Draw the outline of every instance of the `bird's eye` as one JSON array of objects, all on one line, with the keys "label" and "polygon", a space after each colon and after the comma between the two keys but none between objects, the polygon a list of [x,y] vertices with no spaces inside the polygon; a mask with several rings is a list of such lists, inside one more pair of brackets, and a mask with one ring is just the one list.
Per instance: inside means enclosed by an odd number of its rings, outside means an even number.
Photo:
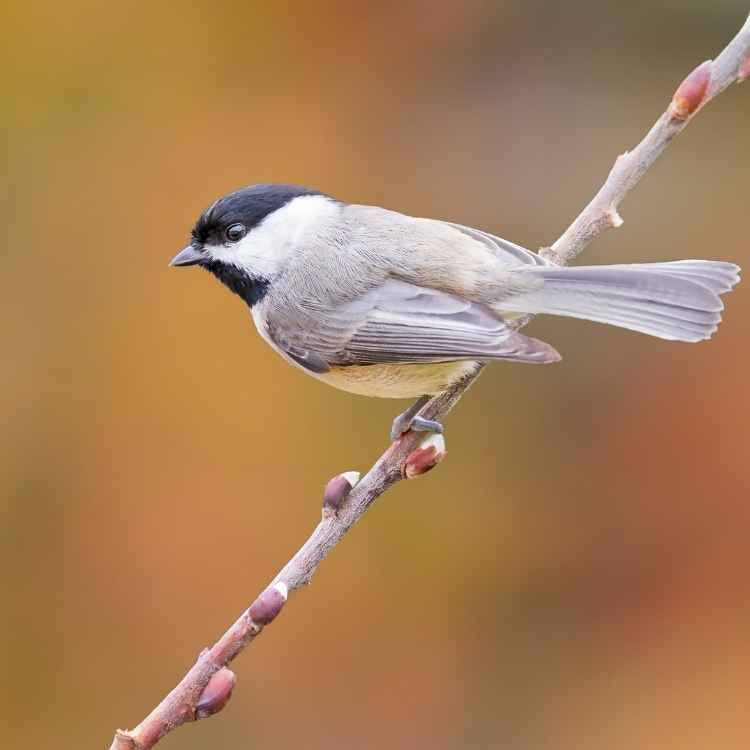
[{"label": "bird's eye", "polygon": [[227,240],[231,242],[237,242],[245,236],[246,232],[246,227],[240,223],[236,223],[231,225],[226,229],[225,234]]}]

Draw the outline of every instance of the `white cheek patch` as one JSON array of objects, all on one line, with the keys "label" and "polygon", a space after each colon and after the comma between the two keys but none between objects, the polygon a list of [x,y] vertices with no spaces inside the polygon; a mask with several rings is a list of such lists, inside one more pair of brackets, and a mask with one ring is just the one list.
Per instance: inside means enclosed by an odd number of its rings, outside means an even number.
[{"label": "white cheek patch", "polygon": [[252,275],[272,279],[283,268],[289,257],[308,235],[315,236],[340,210],[339,205],[324,195],[299,196],[268,216],[257,226],[250,230],[246,236],[236,243],[228,243],[224,245],[208,245],[205,249],[212,258],[242,268]]},{"label": "white cheek patch", "polygon": [[252,276],[261,276],[269,279],[277,274],[286,255],[281,242],[276,242],[258,227],[250,231],[240,242],[206,246],[206,250],[211,257],[226,264],[233,265],[245,270]]}]

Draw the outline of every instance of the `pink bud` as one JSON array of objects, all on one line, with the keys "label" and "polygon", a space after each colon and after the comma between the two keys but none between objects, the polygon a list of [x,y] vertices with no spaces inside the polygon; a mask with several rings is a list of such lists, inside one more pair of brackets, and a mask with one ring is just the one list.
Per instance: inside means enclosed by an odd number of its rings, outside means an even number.
[{"label": "pink bud", "polygon": [[323,505],[324,513],[328,511],[335,514],[339,509],[351,490],[357,483],[360,477],[360,473],[355,471],[349,471],[338,475],[331,479],[326,486],[323,499]]},{"label": "pink bud", "polygon": [[673,97],[670,107],[670,113],[673,119],[683,120],[693,114],[702,103],[711,79],[711,60],[707,60],[697,67],[687,76],[677,89]]},{"label": "pink bud", "polygon": [[750,77],[750,55],[748,55],[741,64],[738,71],[738,82],[741,82]]},{"label": "pink bud", "polygon": [[264,591],[253,603],[249,608],[248,613],[251,619],[256,625],[263,626],[267,625],[275,619],[283,607],[288,597],[288,589],[285,583],[278,582]]},{"label": "pink bud", "polygon": [[216,672],[210,679],[200,697],[196,706],[195,716],[196,720],[202,719],[215,714],[222,710],[231,697],[236,681],[236,675],[225,666]]},{"label": "pink bud", "polygon": [[419,446],[408,456],[404,465],[403,472],[405,478],[410,479],[426,473],[435,467],[446,456],[446,449],[444,437],[440,434],[432,434],[421,442]]}]

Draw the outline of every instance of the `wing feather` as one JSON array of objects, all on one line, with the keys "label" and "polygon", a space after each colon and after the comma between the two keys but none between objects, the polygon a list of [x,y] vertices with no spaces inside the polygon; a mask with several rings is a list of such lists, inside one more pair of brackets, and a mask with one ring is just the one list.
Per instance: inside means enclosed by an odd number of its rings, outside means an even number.
[{"label": "wing feather", "polygon": [[394,363],[429,363],[462,360],[506,359],[530,362],[556,362],[560,357],[551,346],[516,332],[487,308],[454,295],[394,279],[389,280],[352,301],[325,312],[318,309],[302,331],[298,326],[293,334],[284,338],[278,334],[279,328],[269,327],[269,336],[294,361],[313,372],[322,373],[332,366],[363,365]]},{"label": "wing feather", "polygon": [[442,222],[456,229],[484,245],[489,249],[502,261],[506,263],[544,266],[548,264],[541,256],[534,252],[502,238],[484,231],[451,222]]}]

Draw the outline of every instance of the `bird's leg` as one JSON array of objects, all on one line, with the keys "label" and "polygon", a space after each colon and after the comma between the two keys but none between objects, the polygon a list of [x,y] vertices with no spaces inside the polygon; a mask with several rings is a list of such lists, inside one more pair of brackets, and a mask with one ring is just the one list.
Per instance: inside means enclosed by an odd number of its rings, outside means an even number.
[{"label": "bird's leg", "polygon": [[410,430],[439,433],[443,433],[443,428],[442,424],[434,420],[430,420],[419,416],[419,412],[432,397],[425,395],[417,400],[414,404],[393,420],[390,437],[394,441],[401,437],[401,435]]}]

